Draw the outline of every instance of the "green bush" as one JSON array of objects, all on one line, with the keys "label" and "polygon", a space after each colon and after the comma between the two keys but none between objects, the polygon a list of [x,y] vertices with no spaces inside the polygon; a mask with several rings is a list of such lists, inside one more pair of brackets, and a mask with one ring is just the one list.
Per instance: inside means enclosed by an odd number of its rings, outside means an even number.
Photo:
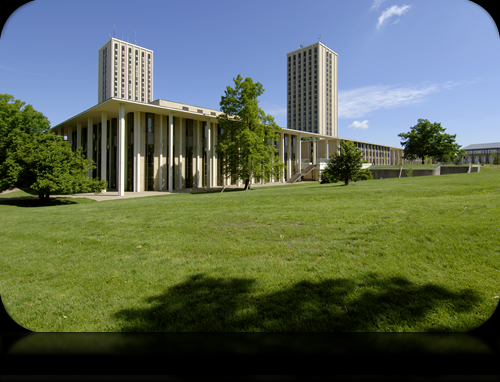
[{"label": "green bush", "polygon": [[335,178],[331,172],[326,171],[322,171],[321,174],[320,182],[321,184],[330,183],[337,183],[338,181],[339,180]]},{"label": "green bush", "polygon": [[368,169],[363,169],[358,172],[358,177],[357,175],[358,180],[373,180],[373,176],[372,172]]}]

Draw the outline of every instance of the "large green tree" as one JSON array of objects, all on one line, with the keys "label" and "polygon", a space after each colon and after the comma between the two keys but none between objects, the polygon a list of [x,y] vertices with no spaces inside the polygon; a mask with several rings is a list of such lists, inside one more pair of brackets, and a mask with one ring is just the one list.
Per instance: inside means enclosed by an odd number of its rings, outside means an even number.
[{"label": "large green tree", "polygon": [[402,133],[397,136],[402,138],[401,143],[404,148],[404,156],[406,159],[413,160],[417,158],[422,158],[422,164],[425,157],[432,157],[440,161],[445,156],[453,158],[458,154],[461,146],[455,142],[456,135],[445,134],[446,129],[442,127],[440,123],[432,123],[426,119],[419,119],[418,124],[412,127],[408,133]]},{"label": "large green tree", "polygon": [[100,191],[106,188],[108,182],[88,178],[88,171],[95,168],[94,161],[82,157],[80,148],[76,153],[72,151],[70,145],[60,137],[48,131],[50,124],[46,117],[41,113],[10,95],[4,94],[0,96],[0,192],[14,187],[23,188],[29,188],[38,193],[40,200],[47,200],[50,194],[55,192],[66,193]]},{"label": "large green tree", "polygon": [[340,153],[333,153],[330,158],[326,167],[323,171],[321,177],[321,183],[335,183],[342,179],[347,187],[349,180],[355,180],[362,167],[363,157],[362,151],[351,142],[349,141],[341,141],[340,146]]},{"label": "large green tree", "polygon": [[258,97],[262,95],[264,91],[262,84],[254,83],[252,79],[248,77],[244,79],[239,75],[234,79],[234,88],[227,86],[225,95],[221,97],[220,108],[222,114],[217,117],[219,125],[222,130],[216,149],[221,162],[222,172],[224,177],[230,176],[233,181],[242,180],[246,190],[251,188],[251,181],[253,177],[268,181],[274,176],[280,176],[283,169],[283,165],[277,155],[278,151],[272,143],[278,140],[281,129],[275,122],[271,115],[266,115],[259,105]]}]

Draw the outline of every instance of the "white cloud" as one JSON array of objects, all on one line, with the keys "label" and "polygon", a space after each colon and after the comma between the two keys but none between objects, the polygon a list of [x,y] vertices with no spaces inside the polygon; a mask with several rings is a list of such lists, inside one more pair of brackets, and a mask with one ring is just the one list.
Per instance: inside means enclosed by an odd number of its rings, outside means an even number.
[{"label": "white cloud", "polygon": [[472,81],[467,81],[455,82],[449,81],[442,84],[433,84],[417,87],[378,86],[369,86],[349,90],[338,91],[339,105],[339,118],[353,119],[362,117],[373,111],[380,109],[387,109],[417,104],[425,101],[426,96],[440,91],[469,83],[477,82],[477,79]]},{"label": "white cloud", "polygon": [[390,18],[394,16],[400,16],[407,12],[411,7],[412,6],[406,5],[399,7],[395,5],[392,5],[394,6],[388,8],[384,11],[383,11],[378,20],[377,28],[379,28],[383,24]]},{"label": "white cloud", "polygon": [[367,120],[365,120],[361,122],[359,121],[355,121],[347,128],[360,129],[366,129],[369,127],[368,124],[369,121]]},{"label": "white cloud", "polygon": [[370,11],[374,9],[375,9],[379,10],[378,9],[380,6],[385,0],[374,0],[372,5],[370,9]]}]

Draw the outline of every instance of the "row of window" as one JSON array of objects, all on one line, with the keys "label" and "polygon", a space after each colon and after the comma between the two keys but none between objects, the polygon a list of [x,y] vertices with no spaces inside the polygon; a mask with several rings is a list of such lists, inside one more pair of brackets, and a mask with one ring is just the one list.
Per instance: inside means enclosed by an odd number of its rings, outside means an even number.
[{"label": "row of window", "polygon": [[[151,54],[147,53],[147,76],[148,74],[147,83],[147,99],[145,99],[146,92],[145,83],[145,52],[141,52],[141,95],[141,100],[142,102],[151,100]],[[139,84],[138,80],[139,76],[139,51],[135,48],[135,100],[139,101]],[[125,98],[126,87],[125,70],[125,46],[122,46],[122,55],[121,86],[121,98]],[[132,48],[128,47],[128,73],[129,77],[132,77],[132,56],[131,58]],[[119,94],[118,90],[118,71],[115,69],[114,84],[114,94],[116,98]],[[133,96],[132,93],[132,80],[128,80],[128,99],[131,100]],[[115,44],[115,68],[118,69],[118,44]]]},{"label": "row of window", "polygon": [[500,153],[500,149],[484,149],[482,150],[466,150],[467,154],[478,154],[495,153]]}]

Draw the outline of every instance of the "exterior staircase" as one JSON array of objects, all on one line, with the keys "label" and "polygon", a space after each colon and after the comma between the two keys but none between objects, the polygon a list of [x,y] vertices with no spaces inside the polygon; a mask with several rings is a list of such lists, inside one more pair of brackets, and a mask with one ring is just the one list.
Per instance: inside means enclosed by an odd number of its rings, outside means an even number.
[{"label": "exterior staircase", "polygon": [[313,170],[315,169],[317,165],[315,164],[311,164],[313,165],[309,165],[307,168],[303,169],[299,172],[294,173],[291,177],[286,183],[294,183],[298,181],[303,175],[307,175],[308,174]]}]

